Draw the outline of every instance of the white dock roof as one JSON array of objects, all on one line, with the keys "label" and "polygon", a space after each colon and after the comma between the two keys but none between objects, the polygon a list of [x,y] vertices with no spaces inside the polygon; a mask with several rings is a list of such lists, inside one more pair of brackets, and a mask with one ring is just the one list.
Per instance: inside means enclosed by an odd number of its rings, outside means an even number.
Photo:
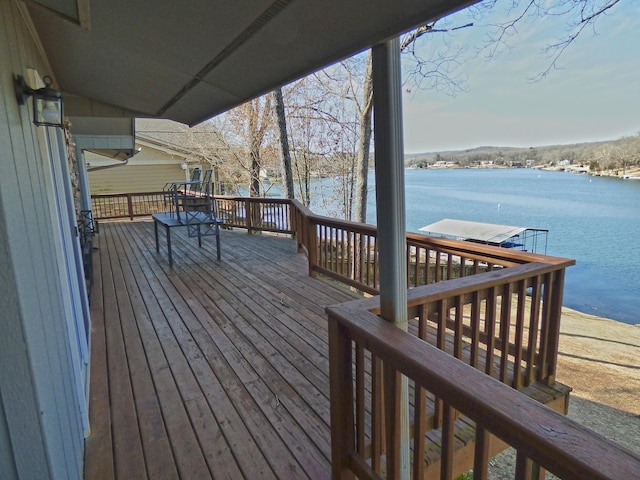
[{"label": "white dock roof", "polygon": [[428,234],[443,235],[460,239],[468,239],[499,244],[527,230],[539,231],[539,229],[494,224],[460,220],[448,219],[444,219],[434,223],[420,228],[419,230]]}]

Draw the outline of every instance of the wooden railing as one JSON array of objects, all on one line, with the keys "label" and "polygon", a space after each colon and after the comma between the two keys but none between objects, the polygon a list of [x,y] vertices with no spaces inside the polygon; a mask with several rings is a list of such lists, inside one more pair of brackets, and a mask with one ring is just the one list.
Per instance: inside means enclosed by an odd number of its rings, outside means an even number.
[{"label": "wooden railing", "polygon": [[[550,259],[549,263],[530,263],[414,288],[408,292],[409,322],[408,334],[420,338],[467,365],[515,389],[539,396],[541,386],[554,385],[557,357],[564,269],[574,261],[563,259]],[[383,436],[386,415],[396,415],[384,410],[385,402],[382,385],[382,364],[370,358],[365,362],[365,349],[355,346],[356,389],[355,422],[352,426],[356,431],[361,453],[374,471],[380,473],[386,448]],[[448,397],[437,390],[428,390],[412,385],[413,437],[421,440],[413,454],[415,471],[419,472],[415,478],[423,478],[426,466],[442,460],[425,439],[436,429],[443,429],[446,423]],[[379,298],[375,297],[350,304],[347,308],[379,315]],[[468,468],[464,461],[455,463],[462,468]],[[557,398],[549,397],[544,403],[553,403]],[[331,400],[339,401],[342,395],[335,397],[332,391]],[[423,363],[431,362],[430,357],[423,356]],[[365,421],[365,412],[371,412],[369,421]],[[566,396],[567,391],[559,393],[558,398]],[[365,387],[364,377],[371,379]]]},{"label": "wooden railing", "polygon": [[92,195],[91,198],[93,218],[97,220],[123,218],[128,218],[132,219],[135,217],[146,216],[165,211],[168,209],[165,199],[165,192],[149,192],[147,193],[132,193]]},{"label": "wooden railing", "polygon": [[[309,271],[311,275],[324,274],[366,293],[375,294],[379,293],[379,270],[376,226],[330,218],[314,214],[294,199],[291,203],[292,225],[300,250],[305,251],[309,259]],[[407,281],[409,286],[418,286],[538,261],[554,261],[553,258],[524,252],[472,243],[425,236],[407,232]]]},{"label": "wooden railing", "polygon": [[229,227],[246,228],[249,234],[255,231],[262,231],[293,234],[290,218],[290,201],[282,198],[259,198],[247,197],[215,196],[217,215],[223,219],[224,225]]},{"label": "wooden railing", "polygon": [[[332,458],[333,479],[357,478],[366,479],[399,478],[401,450],[399,390],[402,375],[408,376],[410,394],[413,401],[409,411],[411,430],[410,449],[412,454],[411,478],[422,480],[426,463],[424,446],[428,421],[425,412],[429,409],[426,401],[429,392],[439,400],[442,418],[438,431],[440,478],[449,480],[460,473],[456,468],[461,462],[455,457],[456,443],[460,440],[455,437],[456,426],[467,419],[475,425],[475,448],[471,451],[474,480],[487,478],[489,459],[489,444],[494,435],[517,450],[515,479],[528,478],[541,467],[566,480],[599,479],[619,480],[636,478],[640,469],[640,458],[612,442],[472,367],[453,359],[450,355],[385,321],[368,309],[369,300],[328,308],[329,322]],[[486,285],[475,285],[470,293],[489,292],[497,286],[489,279]],[[436,285],[419,288],[427,298]],[[540,275],[546,275],[545,268],[540,266]],[[514,274],[522,273],[520,267],[515,267]],[[463,279],[451,281],[460,284]]]},{"label": "wooden railing", "polygon": [[[243,228],[247,229],[249,233],[256,231],[265,231],[292,234],[292,229],[290,223],[290,201],[285,199],[215,196],[217,215],[222,218],[225,226]],[[98,220],[147,216],[170,209],[171,205],[167,203],[166,192],[158,192],[91,195],[93,216]]]}]

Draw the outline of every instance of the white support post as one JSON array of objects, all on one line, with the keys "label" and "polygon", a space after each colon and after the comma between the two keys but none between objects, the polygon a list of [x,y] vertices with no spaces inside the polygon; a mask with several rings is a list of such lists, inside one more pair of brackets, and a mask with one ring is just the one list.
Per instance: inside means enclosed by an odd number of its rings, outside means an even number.
[{"label": "white support post", "polygon": [[92,206],[90,194],[89,184],[87,170],[84,153],[84,150],[80,148],[76,144],[76,158],[78,170],[78,177],[80,193],[80,210],[91,210]]},{"label": "white support post", "polygon": [[[381,316],[406,331],[408,324],[407,302],[406,233],[404,186],[404,168],[400,53],[399,38],[373,47],[374,130],[375,140],[376,202],[379,255]],[[400,407],[400,425],[395,427],[400,429],[400,458],[397,458],[400,478],[408,479],[410,474],[408,405],[408,380],[403,376],[401,382],[399,403]]]}]

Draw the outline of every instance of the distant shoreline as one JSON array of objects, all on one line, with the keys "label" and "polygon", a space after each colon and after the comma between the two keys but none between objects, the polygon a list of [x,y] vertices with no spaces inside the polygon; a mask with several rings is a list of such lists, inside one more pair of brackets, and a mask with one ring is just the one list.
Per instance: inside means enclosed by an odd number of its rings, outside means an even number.
[{"label": "distant shoreline", "polygon": [[440,165],[430,164],[426,167],[407,166],[407,170],[442,170],[471,169],[519,169],[524,168],[548,171],[557,171],[578,174],[584,174],[592,176],[610,177],[622,179],[640,180],[640,166],[635,166],[629,167],[623,170],[617,169],[612,169],[598,170],[594,172],[590,171],[588,167],[582,164],[555,166],[549,165],[539,165],[528,167],[491,164],[471,166],[464,166],[457,164],[450,164],[446,163]]}]

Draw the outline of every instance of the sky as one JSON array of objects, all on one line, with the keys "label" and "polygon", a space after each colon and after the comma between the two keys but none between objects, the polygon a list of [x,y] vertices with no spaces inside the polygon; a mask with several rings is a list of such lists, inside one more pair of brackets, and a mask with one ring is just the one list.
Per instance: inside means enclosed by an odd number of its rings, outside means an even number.
[{"label": "sky", "polygon": [[[463,78],[465,90],[454,97],[432,90],[412,89],[403,93],[405,154],[467,149],[479,146],[530,147],[616,139],[640,133],[640,3],[636,0],[621,0],[607,15],[599,17],[594,28],[585,29],[559,59],[556,66],[543,80],[531,81],[549,66],[551,61],[544,51],[545,47],[563,38],[569,17],[548,17],[544,19],[527,20],[518,24],[517,33],[509,38],[509,48],[503,48],[497,56],[488,60],[485,53],[476,51],[485,43],[488,24],[497,19],[499,12],[486,19],[474,19],[474,26],[458,30],[453,34],[430,34],[421,47],[425,57],[435,50],[441,38],[453,46],[462,45],[467,47],[466,60],[457,72]],[[446,19],[450,26],[463,25],[469,22],[468,14],[463,12]]]}]

